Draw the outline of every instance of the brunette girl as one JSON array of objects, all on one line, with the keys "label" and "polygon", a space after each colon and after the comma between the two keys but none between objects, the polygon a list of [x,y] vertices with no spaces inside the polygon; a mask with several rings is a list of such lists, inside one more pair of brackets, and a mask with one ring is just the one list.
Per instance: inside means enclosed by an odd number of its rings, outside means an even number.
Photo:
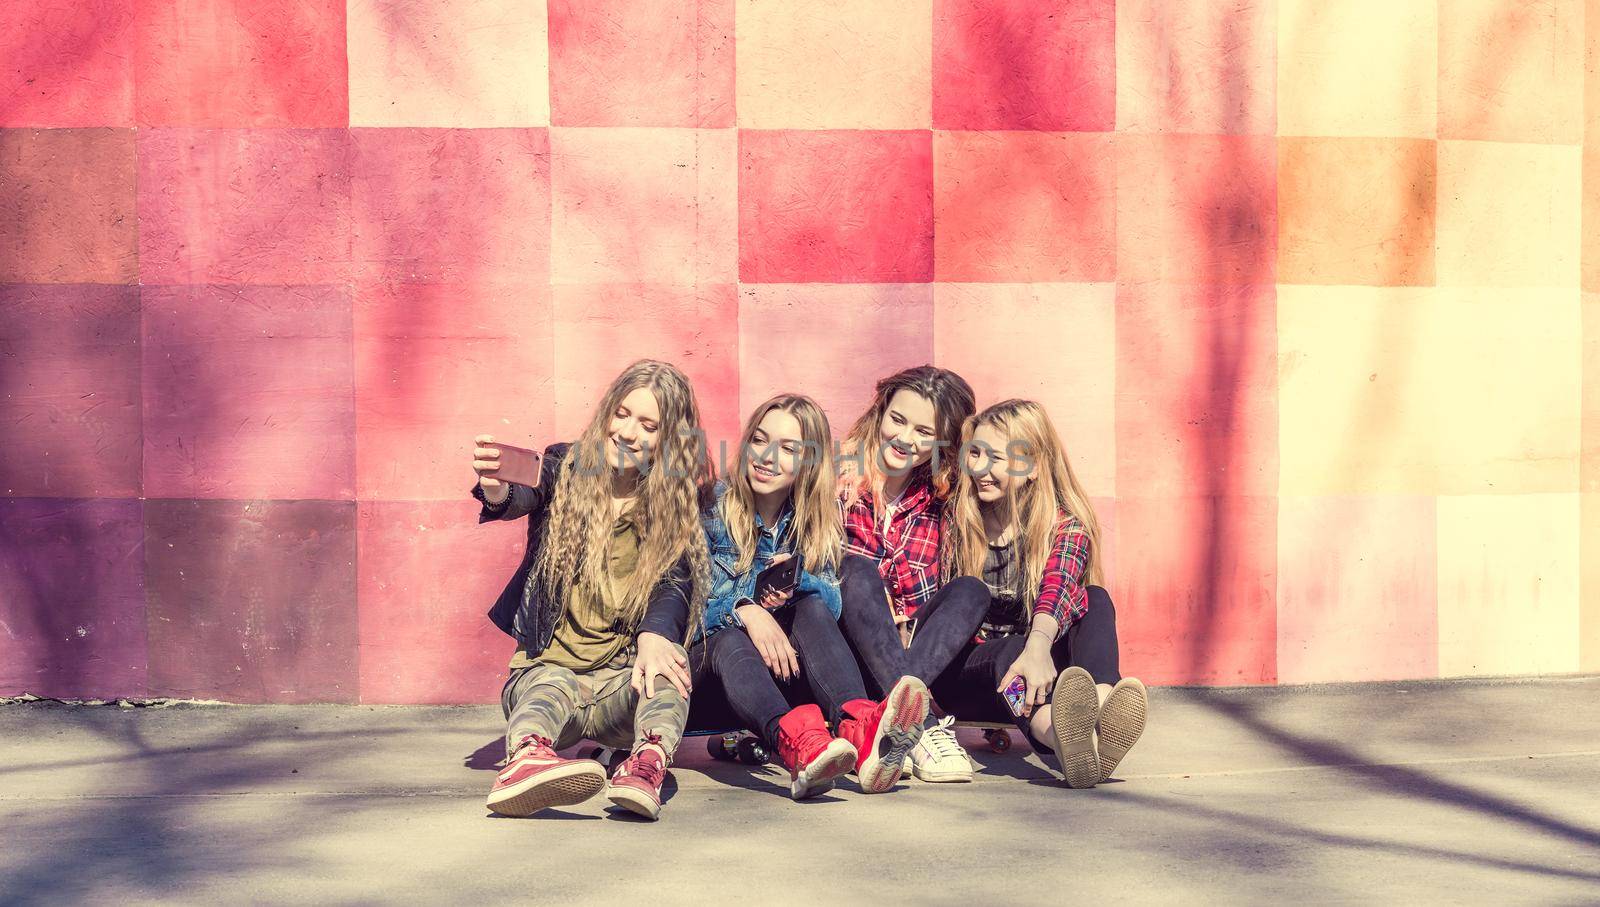
[{"label": "brunette girl", "polygon": [[[961,447],[966,464],[950,501],[943,550],[945,576],[981,577],[990,592],[990,605],[976,637],[931,686],[940,704],[962,718],[989,721],[1014,720],[1038,753],[1056,758],[1070,787],[1089,788],[1110,775],[1142,732],[1146,713],[1145,687],[1135,678],[1121,678],[1114,609],[1101,583],[1100,530],[1092,506],[1072,470],[1064,448],[1043,407],[1031,401],[1009,400],[991,406],[965,422]],[[1024,684],[1020,716],[1007,705],[1003,693],[1019,676]]]},{"label": "brunette girl", "polygon": [[[974,411],[974,394],[966,381],[953,372],[928,365],[905,370],[878,382],[873,402],[842,443],[845,479],[841,499],[848,554],[841,569],[842,626],[869,678],[882,691],[906,675],[929,683],[940,675],[971,639],[987,607],[989,595],[981,580],[967,576],[941,583],[939,549],[945,499],[957,483],[960,464],[951,454],[963,423]],[[913,775],[924,781],[971,781],[973,771],[948,719],[928,722],[911,753]]]},{"label": "brunette girl", "polygon": [[[508,761],[488,796],[488,809],[507,816],[527,816],[543,808],[580,803],[604,789],[613,802],[652,820],[659,815],[661,783],[685,727],[691,681],[682,641],[697,622],[708,582],[708,559],[699,517],[707,465],[694,392],[684,374],[666,363],[641,359],[628,367],[611,384],[578,441],[547,447],[536,487],[498,481],[500,451],[491,435],[477,436],[474,465],[479,478],[472,494],[483,503],[480,521],[528,518],[528,543],[522,566],[489,614],[493,622],[518,642],[501,699],[507,722]],[[560,758],[556,752],[584,738],[631,752],[611,776],[594,760]]]},{"label": "brunette girl", "polygon": [[[920,732],[928,707],[927,687],[915,677],[897,677],[884,701],[868,701],[862,676],[836,621],[842,608],[837,578],[843,543],[828,420],[810,397],[784,393],[757,406],[744,428],[737,455],[703,520],[712,558],[712,585],[700,639],[689,651],[696,691],[690,726],[709,729],[745,726],[761,736],[791,774],[790,796],[799,800],[830,790],[838,777],[854,768],[866,793],[887,791],[899,779],[906,754]],[[800,557],[794,589],[758,590],[757,578],[764,568]]]}]

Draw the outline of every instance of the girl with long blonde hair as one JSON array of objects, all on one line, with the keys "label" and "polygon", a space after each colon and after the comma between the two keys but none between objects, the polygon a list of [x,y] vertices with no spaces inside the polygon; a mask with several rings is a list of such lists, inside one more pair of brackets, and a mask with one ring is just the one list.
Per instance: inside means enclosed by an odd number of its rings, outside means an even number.
[{"label": "girl with long blonde hair", "polygon": [[[604,789],[613,802],[653,820],[659,815],[661,785],[686,723],[691,682],[684,644],[698,622],[709,582],[709,563],[699,516],[710,477],[697,401],[688,379],[671,364],[643,359],[630,365],[611,383],[578,440],[545,447],[538,481],[533,487],[499,480],[501,451],[490,434],[475,438],[473,495],[483,503],[479,521],[528,519],[528,542],[522,565],[489,614],[494,623],[518,642],[501,700],[507,719],[507,762],[488,796],[488,808],[503,815],[525,816],[544,808],[580,803]],[[631,752],[611,776],[594,760],[560,758],[555,752],[584,738]]]},{"label": "girl with long blonde hair", "polygon": [[[1057,759],[1070,787],[1091,787],[1109,775],[1142,732],[1146,713],[1145,689],[1137,679],[1120,677],[1114,609],[1103,587],[1099,522],[1045,409],[1034,401],[1011,399],[990,406],[963,424],[961,453],[965,466],[947,509],[942,568],[945,577],[981,577],[990,591],[990,605],[974,639],[932,685],[937,700],[958,717],[992,721],[1014,720],[1038,753]],[[1004,692],[1019,677],[1022,689],[1019,715],[1007,703]]]},{"label": "girl with long blonde hair", "polygon": [[[809,396],[781,393],[755,408],[745,426],[734,458],[703,520],[711,555],[713,583],[699,639],[689,652],[696,689],[690,726],[714,731],[736,725],[758,733],[791,773],[790,796],[799,800],[831,790],[837,778],[854,768],[866,793],[888,790],[898,778],[906,751],[927,710],[927,688],[914,678],[901,678],[882,702],[867,700],[863,679],[837,623],[841,608],[838,577],[844,531],[837,503],[831,432],[824,412]],[[758,578],[764,569],[799,557],[793,588],[758,588]]]}]

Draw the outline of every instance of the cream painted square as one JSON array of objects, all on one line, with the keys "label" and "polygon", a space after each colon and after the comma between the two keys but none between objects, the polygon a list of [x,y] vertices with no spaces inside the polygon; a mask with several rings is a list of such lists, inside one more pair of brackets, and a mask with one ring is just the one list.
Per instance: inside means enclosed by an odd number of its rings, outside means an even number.
[{"label": "cream painted square", "polygon": [[546,126],[550,123],[548,79],[548,29],[546,0],[436,0],[425,3],[399,3],[392,0],[350,0],[347,9],[347,41],[350,125],[472,128]]},{"label": "cream painted square", "polygon": [[1580,147],[1440,140],[1437,153],[1436,274],[1440,286],[1556,287],[1577,289],[1580,281],[1582,152]]},{"label": "cream painted square", "polygon": [[736,89],[738,125],[745,128],[844,129],[931,129],[932,0],[811,0],[780,2],[769,0],[740,0],[736,12]]},{"label": "cream painted square", "polygon": [[1435,0],[1278,0],[1277,107],[1279,135],[1332,136],[1434,137],[1436,131],[1437,89],[1437,5]]},{"label": "cream painted square", "polygon": [[1579,495],[1573,494],[1443,497],[1438,500],[1439,606],[1438,622],[1440,675],[1444,677],[1575,672],[1578,668],[1579,612]]}]

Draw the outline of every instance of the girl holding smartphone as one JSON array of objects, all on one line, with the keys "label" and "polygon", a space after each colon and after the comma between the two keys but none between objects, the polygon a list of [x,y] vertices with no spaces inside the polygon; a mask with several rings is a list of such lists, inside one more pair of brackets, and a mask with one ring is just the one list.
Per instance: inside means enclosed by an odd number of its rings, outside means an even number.
[{"label": "girl holding smartphone", "polygon": [[[867,700],[863,679],[837,622],[842,607],[837,575],[843,544],[829,426],[823,410],[809,397],[784,393],[757,406],[744,427],[737,454],[703,519],[712,562],[712,586],[698,641],[689,650],[696,693],[690,721],[694,728],[746,727],[761,736],[791,774],[790,796],[798,800],[826,792],[846,771],[857,770],[863,792],[887,791],[899,779],[906,754],[921,730],[928,706],[927,687],[914,677],[897,678],[882,701]],[[796,558],[800,561],[791,587],[762,589],[757,583],[764,570]]]},{"label": "girl holding smartphone", "polygon": [[[843,472],[841,496],[847,555],[841,569],[842,626],[865,671],[880,690],[906,675],[928,683],[941,674],[973,636],[989,603],[988,589],[975,577],[959,576],[942,583],[939,555],[946,497],[957,483],[960,464],[951,454],[963,423],[974,412],[974,394],[966,381],[952,371],[922,365],[896,373],[877,383],[874,400],[842,443]],[[971,764],[955,736],[951,718],[927,721],[911,755],[913,776],[929,782],[971,781]]]},{"label": "girl holding smartphone", "polygon": [[[642,360],[627,367],[608,387],[587,427],[575,442],[548,446],[535,485],[500,481],[500,451],[490,435],[476,437],[474,496],[483,503],[479,521],[528,519],[528,543],[522,566],[490,612],[490,619],[518,642],[501,699],[507,722],[507,762],[488,795],[487,808],[505,816],[527,816],[543,808],[577,804],[604,790],[614,803],[653,820],[659,816],[661,785],[685,726],[691,682],[683,640],[698,621],[710,570],[699,516],[707,469],[697,404],[689,381],[677,368],[662,362]],[[556,752],[585,738],[631,752],[608,779],[604,768],[594,760],[560,758]]]},{"label": "girl holding smartphone", "polygon": [[[977,634],[932,686],[939,703],[961,717],[987,721],[1014,720],[1036,751],[1057,759],[1066,781],[1073,788],[1090,788],[1110,774],[1142,733],[1147,709],[1145,689],[1137,679],[1120,677],[1114,609],[1101,583],[1099,524],[1044,407],[1032,401],[1006,400],[965,421],[961,450],[966,462],[950,502],[943,551],[944,576],[981,577],[990,593],[989,607]],[[1004,693],[1016,681],[1021,688],[1015,709],[1008,705]]]}]

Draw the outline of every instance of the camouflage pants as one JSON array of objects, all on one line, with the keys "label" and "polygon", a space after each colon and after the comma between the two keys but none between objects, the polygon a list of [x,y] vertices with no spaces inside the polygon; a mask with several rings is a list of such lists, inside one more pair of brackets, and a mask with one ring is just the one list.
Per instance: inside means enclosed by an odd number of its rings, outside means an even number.
[{"label": "camouflage pants", "polygon": [[531,666],[513,669],[502,691],[502,706],[508,722],[507,735],[508,753],[524,735],[534,734],[553,740],[555,749],[564,749],[585,738],[607,746],[630,751],[651,732],[660,735],[660,744],[669,755],[674,753],[682,737],[688,714],[688,700],[662,676],[656,677],[654,697],[644,698],[629,685],[636,651],[630,646],[607,664],[584,673],[535,661]]}]

